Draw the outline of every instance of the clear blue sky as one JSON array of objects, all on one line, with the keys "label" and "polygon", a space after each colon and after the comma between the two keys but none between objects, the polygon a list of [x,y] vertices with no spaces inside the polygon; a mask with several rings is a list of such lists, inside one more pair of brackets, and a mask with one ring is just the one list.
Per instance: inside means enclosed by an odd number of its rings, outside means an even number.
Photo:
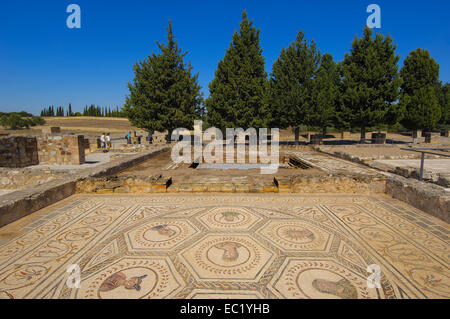
[{"label": "clear blue sky", "polygon": [[[294,40],[299,29],[304,31],[308,40],[314,39],[322,52],[330,52],[338,62],[351,47],[351,42],[356,34],[361,35],[367,18],[366,7],[373,2],[381,6],[382,28],[379,32],[391,35],[398,46],[397,51],[401,58],[400,65],[409,52],[419,47],[428,49],[441,67],[440,79],[450,83],[450,0],[430,0],[426,1],[406,0],[385,1],[377,0],[366,1],[358,0],[289,1],[283,0],[270,1],[258,0],[221,1],[183,0],[163,1],[141,0],[114,1],[108,0],[43,0],[39,1],[1,0],[0,5],[0,111],[26,110],[38,114],[42,108],[51,105],[67,105],[70,101],[75,111],[79,111],[87,104],[121,106],[128,91],[127,83],[133,79],[132,65],[158,49],[154,41],[165,41],[167,21],[172,20],[175,35],[182,49],[188,52],[186,59],[192,63],[195,72],[199,72],[199,80],[206,98],[208,94],[208,84],[213,77],[218,62],[223,56],[230,43],[233,32],[239,27],[242,9],[247,9],[248,15],[261,30],[261,44],[266,61],[266,70],[270,73],[272,64],[282,48]],[[66,7],[73,2],[81,6],[82,13],[82,28],[78,30],[66,28]]]}]

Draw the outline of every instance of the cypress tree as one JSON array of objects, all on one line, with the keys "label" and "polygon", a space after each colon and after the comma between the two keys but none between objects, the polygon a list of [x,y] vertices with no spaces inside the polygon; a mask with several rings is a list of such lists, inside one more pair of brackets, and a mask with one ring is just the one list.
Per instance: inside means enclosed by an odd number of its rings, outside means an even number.
[{"label": "cypress tree", "polygon": [[441,105],[442,114],[441,118],[440,123],[447,125],[450,125],[450,84],[445,82],[445,86],[441,84],[439,101],[440,107]]},{"label": "cypress tree", "polygon": [[133,125],[147,130],[151,132],[168,130],[169,135],[177,127],[193,128],[194,121],[200,114],[202,98],[198,81],[198,74],[192,76],[192,67],[190,63],[185,64],[183,60],[187,52],[182,53],[173,34],[171,20],[167,29],[167,45],[157,43],[161,53],[149,56],[141,62],[134,64],[135,79],[128,85],[130,93],[126,98],[124,109],[127,117]]},{"label": "cypress tree", "polygon": [[423,50],[419,48],[409,54],[404,61],[404,65],[400,73],[403,81],[401,88],[400,102],[405,110],[405,116],[402,122],[405,127],[414,131],[418,129],[432,130],[440,119],[442,111],[438,99],[440,93],[439,72],[439,65],[434,59],[430,57],[428,50]]},{"label": "cypress tree", "polygon": [[223,130],[226,128],[235,128],[240,127],[244,129],[251,127],[257,128],[266,127],[268,121],[267,88],[267,74],[265,70],[265,62],[259,42],[260,30],[255,28],[252,21],[249,21],[246,11],[243,11],[239,32],[235,30],[231,43],[225,54],[224,58],[219,62],[215,73],[215,77],[209,85],[210,97],[206,100],[207,116],[207,121],[209,125],[217,127]]},{"label": "cypress tree", "polygon": [[290,126],[295,130],[295,139],[298,144],[299,126],[306,123],[306,118],[307,110],[310,108],[312,95],[312,82],[320,63],[320,51],[318,50],[314,41],[309,44],[306,40],[303,32],[299,31],[297,35],[296,40],[287,47],[282,49],[278,58],[273,65],[270,81],[271,110],[272,116],[272,125],[281,128],[286,128]]},{"label": "cypress tree", "polygon": [[399,93],[399,88],[401,81],[399,77],[398,66],[399,56],[395,54],[396,47],[393,43],[392,39],[388,34],[385,38],[380,34],[376,34],[375,39],[372,36],[373,31],[366,26],[364,29],[364,34],[362,38],[355,37],[350,53],[346,54],[340,68],[342,80],[342,88],[343,92],[340,118],[345,120],[352,127],[361,127],[361,143],[365,143],[365,133],[366,127],[397,121],[397,117],[402,114],[396,103]]},{"label": "cypress tree", "polygon": [[312,97],[310,106],[307,113],[306,119],[308,124],[314,126],[318,126],[322,128],[322,134],[325,138],[327,126],[332,126],[334,123],[339,94],[339,86],[340,80],[337,65],[330,54],[326,54],[322,56],[320,66],[314,79],[312,85]]}]

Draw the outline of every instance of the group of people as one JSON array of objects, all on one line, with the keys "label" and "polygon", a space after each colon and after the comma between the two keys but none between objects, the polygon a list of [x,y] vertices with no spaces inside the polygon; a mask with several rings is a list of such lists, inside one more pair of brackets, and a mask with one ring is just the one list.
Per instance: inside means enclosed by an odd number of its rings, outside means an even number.
[{"label": "group of people", "polygon": [[[132,138],[131,132],[130,132],[126,134],[125,139],[127,140],[127,144],[132,144],[132,141],[131,136]],[[150,133],[149,131],[147,138],[147,139],[149,142],[149,144],[152,144],[153,140],[151,131]]]},{"label": "group of people", "polygon": [[110,133],[104,134],[106,133],[102,133],[101,137],[100,138],[101,144],[101,148],[104,150],[109,150],[111,147],[111,138]]},{"label": "group of people", "polygon": [[[110,149],[112,145],[111,142],[111,138],[110,133],[102,133],[101,137],[100,138],[101,146],[102,150],[106,151]],[[131,132],[130,132],[126,134],[125,139],[127,140],[127,144],[131,144],[132,142],[132,137]],[[152,144],[153,140],[152,136],[153,134],[149,132],[147,138],[150,144]]]}]

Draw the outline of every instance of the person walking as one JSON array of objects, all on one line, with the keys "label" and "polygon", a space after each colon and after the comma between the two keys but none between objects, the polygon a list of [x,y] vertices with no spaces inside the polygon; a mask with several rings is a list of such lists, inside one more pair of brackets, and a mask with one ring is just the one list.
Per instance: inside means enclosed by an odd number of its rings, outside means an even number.
[{"label": "person walking", "polygon": [[106,138],[106,145],[108,150],[110,149],[112,145],[111,144],[111,138],[110,133],[107,133]]},{"label": "person walking", "polygon": [[101,144],[101,148],[104,150],[106,148],[106,144],[105,133],[102,133],[101,137],[100,138]]},{"label": "person walking", "polygon": [[148,134],[148,138],[149,144],[152,144],[152,134],[150,131]]},{"label": "person walking", "polygon": [[125,139],[126,137],[127,143],[127,144],[131,144],[131,132],[127,133]]}]

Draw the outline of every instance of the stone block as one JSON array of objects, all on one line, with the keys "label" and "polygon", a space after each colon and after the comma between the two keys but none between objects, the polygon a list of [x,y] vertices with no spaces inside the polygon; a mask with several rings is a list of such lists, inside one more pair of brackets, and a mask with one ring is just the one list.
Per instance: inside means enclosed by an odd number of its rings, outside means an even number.
[{"label": "stone block", "polygon": [[38,150],[37,141],[35,137],[14,136],[10,137],[6,137],[0,138],[0,167],[24,167],[39,164],[38,154]]},{"label": "stone block", "polygon": [[351,134],[351,132],[345,131],[346,132],[341,132],[341,139],[345,139],[350,138]]},{"label": "stone block", "polygon": [[41,164],[68,165],[80,165],[85,163],[85,140],[83,135],[46,135],[43,137],[38,137],[38,150],[39,160]]},{"label": "stone block", "polygon": [[46,126],[42,128],[42,134],[60,134],[61,132],[61,131],[60,127],[50,127]]},{"label": "stone block", "polygon": [[424,134],[425,139],[425,143],[438,144],[440,143],[440,133],[436,133],[426,132]]}]

